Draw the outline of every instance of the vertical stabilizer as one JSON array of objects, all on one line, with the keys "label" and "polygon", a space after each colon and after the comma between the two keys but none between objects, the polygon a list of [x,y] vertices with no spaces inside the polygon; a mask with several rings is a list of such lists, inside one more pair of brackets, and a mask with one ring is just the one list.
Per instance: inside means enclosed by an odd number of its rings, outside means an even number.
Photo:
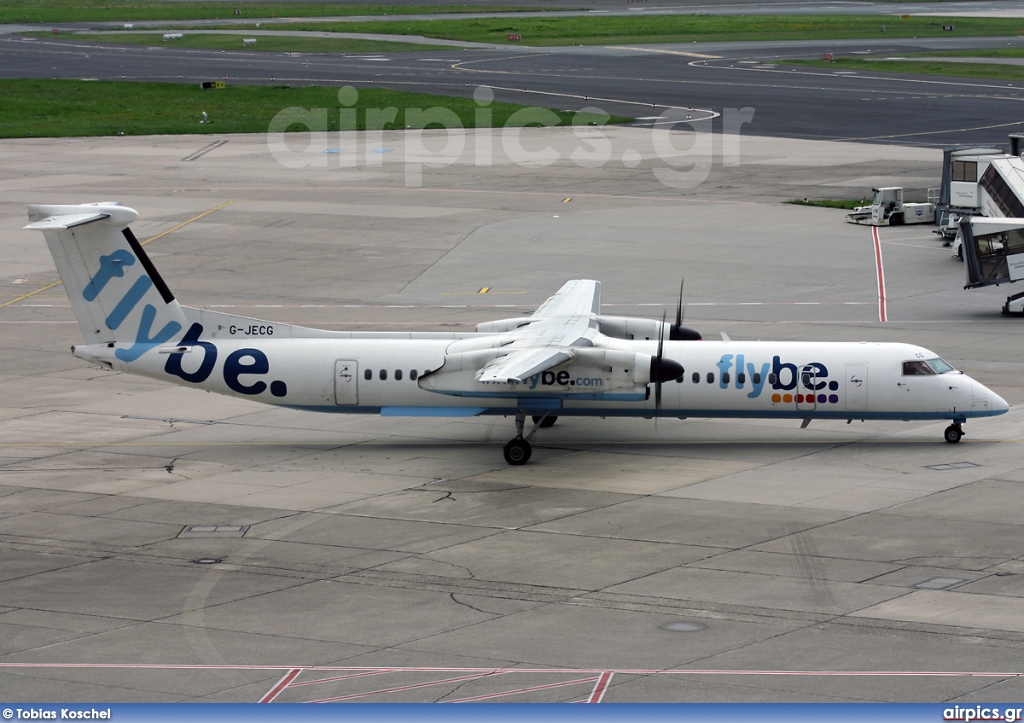
[{"label": "vertical stabilizer", "polygon": [[43,232],[67,292],[68,297],[87,344],[117,343],[116,357],[123,362],[132,362],[155,345],[164,344],[180,335],[187,323],[183,312],[128,226],[139,214],[134,210],[112,202],[69,206],[29,205],[28,216],[31,222],[26,228]]}]

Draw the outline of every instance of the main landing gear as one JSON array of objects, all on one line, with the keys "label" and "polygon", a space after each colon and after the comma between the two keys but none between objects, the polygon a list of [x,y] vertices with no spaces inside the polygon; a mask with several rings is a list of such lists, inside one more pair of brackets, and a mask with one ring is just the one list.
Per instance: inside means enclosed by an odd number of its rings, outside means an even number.
[{"label": "main landing gear", "polygon": [[532,415],[534,426],[524,438],[524,430],[526,413],[522,410],[516,410],[516,424],[517,436],[508,442],[503,449],[504,458],[508,464],[517,466],[526,464],[532,456],[532,446],[529,441],[539,428],[550,428],[558,418],[546,412],[542,415]]},{"label": "main landing gear", "polygon": [[944,438],[947,443],[958,443],[965,434],[962,427],[962,423],[956,422],[947,427],[944,432]]}]

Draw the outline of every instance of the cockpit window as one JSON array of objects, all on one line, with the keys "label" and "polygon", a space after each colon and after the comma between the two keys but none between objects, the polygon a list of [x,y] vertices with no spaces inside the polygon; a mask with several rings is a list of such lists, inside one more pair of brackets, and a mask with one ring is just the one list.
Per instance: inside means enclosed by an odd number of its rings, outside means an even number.
[{"label": "cockpit window", "polygon": [[955,371],[955,368],[940,358],[928,359],[926,363],[937,374],[943,374],[949,372]]},{"label": "cockpit window", "polygon": [[935,373],[929,365],[924,361],[905,361],[903,364],[903,370],[902,372],[904,376],[915,375],[931,375]]},{"label": "cockpit window", "polygon": [[954,367],[949,364],[940,358],[932,358],[934,359],[907,361],[903,362],[902,367],[902,373],[904,376],[917,375],[928,375],[943,374],[955,371]]}]

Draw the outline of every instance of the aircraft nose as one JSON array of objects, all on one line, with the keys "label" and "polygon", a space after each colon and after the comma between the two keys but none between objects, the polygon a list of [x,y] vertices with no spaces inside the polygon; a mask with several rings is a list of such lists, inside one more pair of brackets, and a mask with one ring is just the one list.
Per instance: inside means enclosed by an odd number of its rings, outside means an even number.
[{"label": "aircraft nose", "polygon": [[1002,414],[1008,411],[1009,405],[1006,401],[995,392],[978,382],[972,380],[972,406],[975,410],[982,409],[986,409],[990,415]]}]

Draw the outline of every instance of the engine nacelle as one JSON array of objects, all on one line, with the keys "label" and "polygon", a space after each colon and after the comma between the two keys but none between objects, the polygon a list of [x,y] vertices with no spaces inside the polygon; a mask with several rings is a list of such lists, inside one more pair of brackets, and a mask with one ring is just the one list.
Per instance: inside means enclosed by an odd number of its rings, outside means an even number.
[{"label": "engine nacelle", "polygon": [[672,324],[653,319],[635,317],[599,316],[597,319],[600,332],[609,337],[628,340],[656,340],[660,337],[668,339]]},{"label": "engine nacelle", "polygon": [[527,325],[537,320],[529,317],[516,317],[518,318],[504,319],[481,323],[476,326],[477,333],[492,334],[498,334],[510,332]]},{"label": "engine nacelle", "polygon": [[485,364],[509,352],[499,347],[447,354],[442,367],[420,377],[417,384],[425,390],[458,396],[487,397],[525,397],[536,396],[586,400],[613,398],[624,400],[644,400],[647,395],[647,385],[668,375],[682,373],[677,362],[663,359],[659,361],[650,355],[611,349],[589,348],[573,348],[573,359],[521,380],[480,382],[476,377]]},{"label": "engine nacelle", "polygon": [[[508,338],[496,335],[484,335],[476,337],[468,337],[454,341],[448,345],[445,351],[446,358],[453,357],[476,351],[498,349],[510,343]],[[485,363],[498,354],[494,354],[481,363]]]}]

